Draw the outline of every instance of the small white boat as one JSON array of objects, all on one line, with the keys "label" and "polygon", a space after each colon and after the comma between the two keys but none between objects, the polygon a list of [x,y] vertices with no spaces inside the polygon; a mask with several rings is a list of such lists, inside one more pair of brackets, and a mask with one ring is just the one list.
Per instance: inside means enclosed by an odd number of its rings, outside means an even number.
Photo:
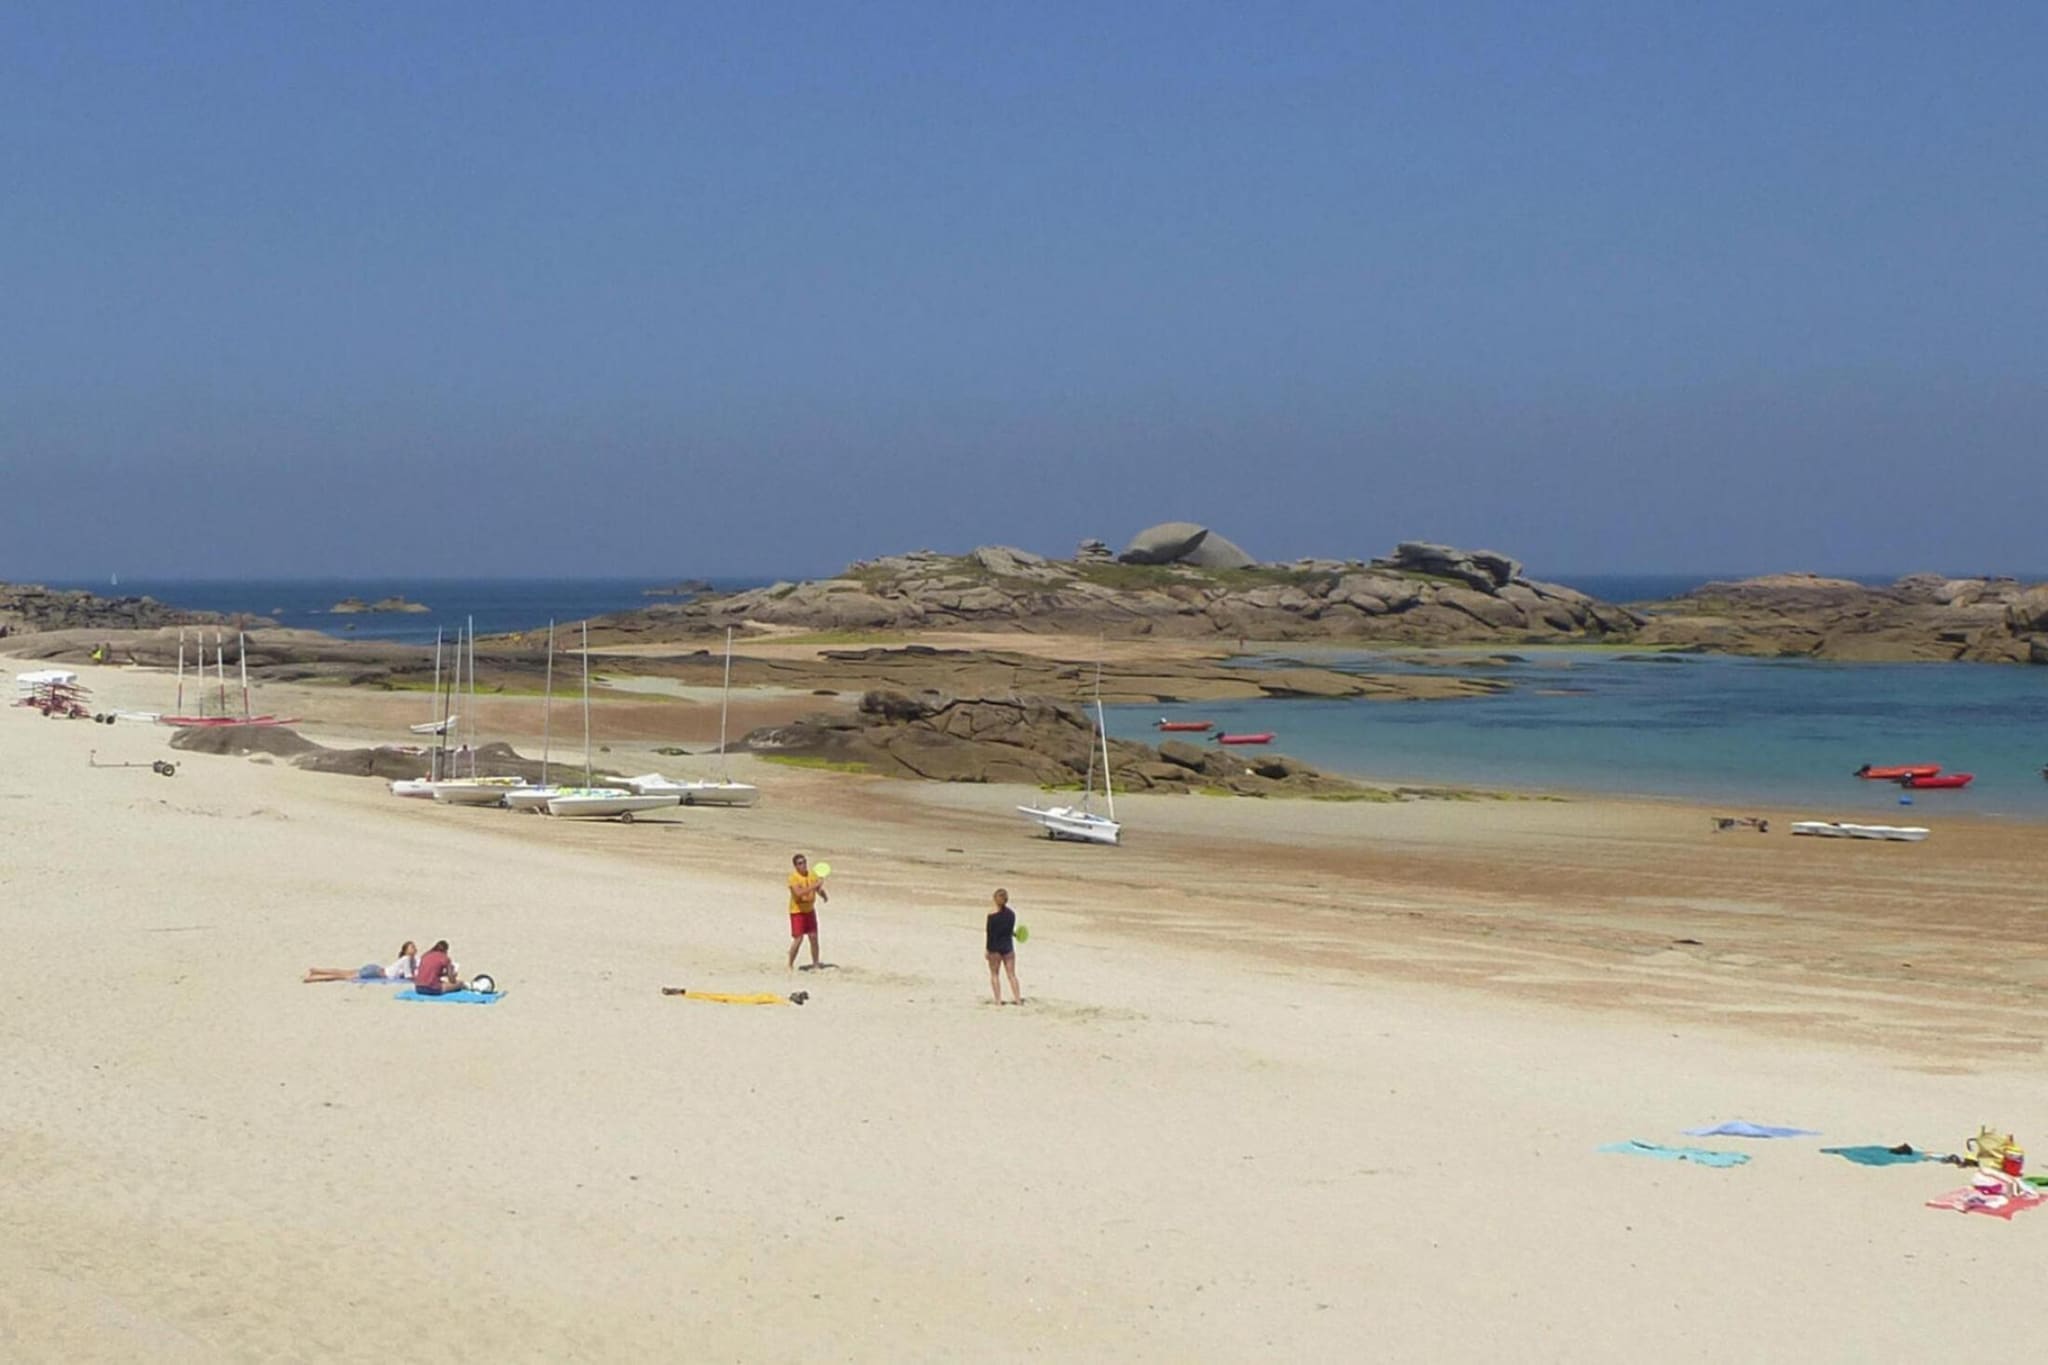
[{"label": "small white boat", "polygon": [[759,789],[750,784],[726,780],[675,780],[658,773],[650,773],[621,780],[621,785],[639,795],[674,795],[683,806],[707,806],[740,807],[751,806],[759,800]]},{"label": "small white boat", "polygon": [[1884,825],[1870,825],[1825,821],[1794,822],[1790,828],[1794,835],[1822,837],[1911,842],[1919,842],[1927,839],[1930,832],[1926,827],[1903,827]]},{"label": "small white boat", "polygon": [[470,806],[494,806],[503,804],[508,794],[523,785],[518,778],[486,778],[444,780],[432,784],[432,798],[441,803]]},{"label": "small white boat", "polygon": [[674,795],[639,795],[621,788],[570,788],[549,799],[545,806],[551,815],[566,818],[612,819],[630,820],[638,813],[677,806],[680,800]]},{"label": "small white boat", "polygon": [[431,799],[434,794],[435,781],[426,778],[392,780],[389,785],[392,794],[399,797],[425,799]]},{"label": "small white boat", "polygon": [[504,804],[514,810],[544,811],[549,801],[569,790],[556,784],[540,784],[509,789],[504,798]]},{"label": "small white boat", "polygon": [[1018,806],[1018,810],[1036,821],[1045,828],[1049,837],[1110,845],[1119,844],[1121,824],[1109,818],[1077,807],[1044,807]]},{"label": "small white boat", "polygon": [[1098,661],[1096,685],[1097,722],[1095,739],[1099,742],[1108,815],[1099,815],[1092,811],[1093,776],[1097,746],[1091,743],[1089,770],[1085,782],[1083,803],[1080,807],[1066,806],[1046,807],[1020,806],[1016,809],[1042,826],[1050,838],[1115,846],[1120,843],[1121,824],[1115,820],[1113,784],[1110,775],[1110,760],[1100,686],[1101,665]]},{"label": "small white boat", "polygon": [[439,720],[410,725],[408,728],[411,733],[421,735],[441,735],[451,733],[459,719],[459,712]]}]

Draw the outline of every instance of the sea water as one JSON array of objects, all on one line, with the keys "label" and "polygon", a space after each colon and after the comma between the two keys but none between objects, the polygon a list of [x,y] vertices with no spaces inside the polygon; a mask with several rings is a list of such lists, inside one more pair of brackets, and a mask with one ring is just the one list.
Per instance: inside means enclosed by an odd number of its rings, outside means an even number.
[{"label": "sea water", "polygon": [[[1151,722],[1161,717],[1214,720],[1222,730],[1277,732],[1271,748],[1326,769],[1370,778],[1528,791],[1578,791],[1714,800],[1741,815],[1740,802],[1799,804],[1822,816],[1906,823],[1948,810],[2048,818],[2048,667],[1952,663],[1865,664],[1697,655],[1636,655],[1610,649],[1530,648],[1510,652],[1522,662],[1474,667],[1475,652],[1443,651],[1418,664],[1379,651],[1319,650],[1240,662],[1269,666],[1297,660],[1357,673],[1447,673],[1507,681],[1512,689],[1498,695],[1445,701],[1276,700],[1112,708],[1112,735],[1157,743]],[[1855,779],[1851,772],[1864,764],[1935,763],[1976,777],[1967,790],[1906,793],[1893,784]]]}]

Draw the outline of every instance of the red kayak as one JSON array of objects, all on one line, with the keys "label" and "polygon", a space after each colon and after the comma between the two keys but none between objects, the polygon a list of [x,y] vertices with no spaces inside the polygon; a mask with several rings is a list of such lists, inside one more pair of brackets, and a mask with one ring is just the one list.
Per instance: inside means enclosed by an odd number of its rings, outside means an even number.
[{"label": "red kayak", "polygon": [[1262,732],[1258,733],[1234,734],[1219,734],[1214,737],[1216,742],[1225,745],[1264,745],[1272,742],[1275,737],[1275,732]]},{"label": "red kayak", "polygon": [[1901,785],[1906,788],[1916,790],[1941,789],[1958,789],[1968,786],[1973,780],[1973,774],[1965,773],[1920,776],[1910,775],[1902,779]]},{"label": "red kayak", "polygon": [[1213,722],[1203,721],[1170,721],[1163,718],[1155,723],[1155,729],[1164,732],[1187,732],[1194,733],[1210,731]]},{"label": "red kayak", "polygon": [[1900,781],[1910,777],[1920,779],[1932,777],[1940,773],[1941,767],[1937,764],[1875,766],[1866,763],[1852,775],[1870,780]]}]

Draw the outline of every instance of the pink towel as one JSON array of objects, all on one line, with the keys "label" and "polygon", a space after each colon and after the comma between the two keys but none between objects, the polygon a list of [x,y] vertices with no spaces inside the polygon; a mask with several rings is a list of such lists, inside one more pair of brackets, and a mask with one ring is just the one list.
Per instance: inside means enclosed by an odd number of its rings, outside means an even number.
[{"label": "pink towel", "polygon": [[1966,1186],[1925,1202],[1927,1207],[1951,1210],[1963,1213],[1979,1213],[2009,1220],[2019,1213],[2033,1209],[2048,1202],[2048,1198],[1986,1194],[1970,1186]]}]

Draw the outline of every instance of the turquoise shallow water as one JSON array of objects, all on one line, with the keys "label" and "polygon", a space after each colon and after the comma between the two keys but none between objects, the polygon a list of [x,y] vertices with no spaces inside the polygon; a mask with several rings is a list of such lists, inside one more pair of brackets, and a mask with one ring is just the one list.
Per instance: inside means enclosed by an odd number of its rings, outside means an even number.
[{"label": "turquoise shallow water", "polygon": [[[1109,729],[1119,737],[1157,742],[1151,722],[1161,716],[1212,719],[1232,730],[1276,730],[1273,749],[1335,771],[1370,777],[1534,790],[1558,790],[1810,805],[1817,816],[1905,818],[1898,788],[1849,776],[1861,763],[1940,763],[1945,771],[1975,773],[1970,789],[1912,794],[1920,817],[1953,810],[2048,819],[2048,668],[1967,664],[1844,664],[1699,656],[1633,661],[1602,650],[1542,650],[1523,653],[1524,662],[1479,673],[1517,684],[1502,696],[1445,702],[1271,701],[1112,709]],[[1330,652],[1296,657],[1355,672],[1431,671],[1368,653]]]}]

